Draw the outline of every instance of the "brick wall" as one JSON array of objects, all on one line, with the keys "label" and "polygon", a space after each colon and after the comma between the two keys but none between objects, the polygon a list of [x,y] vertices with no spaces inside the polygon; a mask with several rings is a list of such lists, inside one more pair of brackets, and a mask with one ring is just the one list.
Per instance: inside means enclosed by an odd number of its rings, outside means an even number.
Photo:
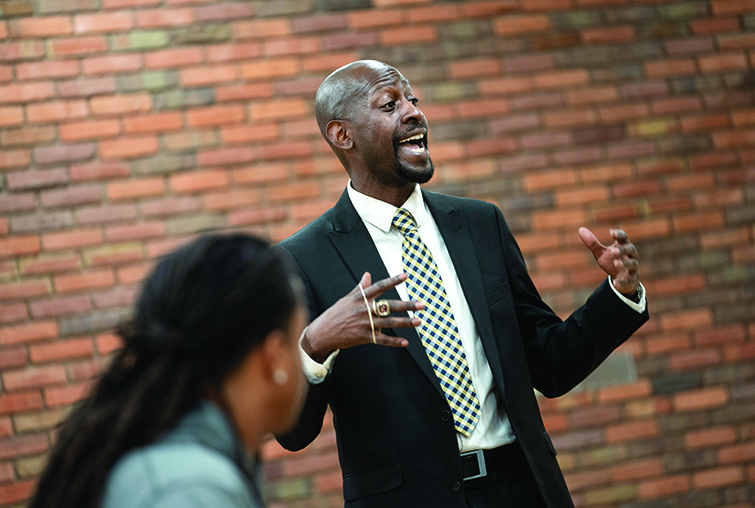
[{"label": "brick wall", "polygon": [[[412,81],[430,121],[431,151],[437,167],[435,190],[493,201],[503,209],[524,251],[536,283],[548,302],[566,316],[602,278],[575,231],[582,224],[593,228],[605,241],[609,227],[624,227],[641,250],[643,279],[651,298],[652,320],[623,349],[637,360],[638,382],[542,401],[542,410],[578,507],[753,507],[755,464],[755,14],[754,0],[499,0],[475,2],[416,0],[275,0],[244,2],[189,0],[0,0],[0,506],[18,506],[28,496],[59,421],[70,404],[81,397],[118,341],[109,330],[127,314],[138,284],[156,257],[201,229],[222,227],[260,232],[279,241],[330,207],[347,179],[318,133],[312,114],[313,91],[332,69],[358,58],[375,58],[395,65]],[[265,448],[270,504],[274,507],[318,508],[342,505],[333,429],[329,423],[316,443],[301,454],[288,454],[271,442]]]}]

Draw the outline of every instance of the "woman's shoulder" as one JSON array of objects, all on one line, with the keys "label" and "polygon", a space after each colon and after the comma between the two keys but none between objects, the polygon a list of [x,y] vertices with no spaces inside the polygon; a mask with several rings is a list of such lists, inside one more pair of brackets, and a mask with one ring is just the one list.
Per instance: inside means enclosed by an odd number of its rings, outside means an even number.
[{"label": "woman's shoulder", "polygon": [[217,451],[196,443],[181,443],[161,442],[132,451],[121,458],[110,473],[104,494],[102,508],[183,507],[190,508],[195,506],[242,507],[257,507],[250,494],[245,476],[231,459]]}]

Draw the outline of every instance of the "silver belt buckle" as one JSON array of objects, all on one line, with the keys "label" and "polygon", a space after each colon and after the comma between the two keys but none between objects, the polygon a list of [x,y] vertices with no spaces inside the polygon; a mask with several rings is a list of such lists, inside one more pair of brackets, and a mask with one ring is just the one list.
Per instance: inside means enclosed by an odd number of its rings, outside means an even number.
[{"label": "silver belt buckle", "polygon": [[475,455],[477,460],[479,470],[479,474],[475,475],[476,476],[465,477],[463,481],[470,480],[480,478],[487,476],[487,472],[485,460],[484,455],[484,451],[481,449],[463,453],[461,455],[462,458],[469,456]]}]

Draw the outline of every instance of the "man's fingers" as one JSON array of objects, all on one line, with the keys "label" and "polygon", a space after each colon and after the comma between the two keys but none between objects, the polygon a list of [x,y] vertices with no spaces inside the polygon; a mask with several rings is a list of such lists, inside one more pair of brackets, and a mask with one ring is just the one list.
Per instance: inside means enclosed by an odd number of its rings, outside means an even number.
[{"label": "man's fingers", "polygon": [[407,276],[405,273],[401,273],[401,274],[378,281],[368,287],[365,287],[365,293],[369,299],[375,298],[387,291],[397,286],[406,280]]},{"label": "man's fingers", "polygon": [[596,236],[588,229],[584,227],[580,227],[578,231],[581,239],[585,245],[593,254],[597,258],[602,252],[605,247],[598,241]]},{"label": "man's fingers", "polygon": [[624,230],[620,229],[611,229],[610,232],[611,236],[620,244],[624,244],[628,242],[628,236],[626,232]]},{"label": "man's fingers", "polygon": [[375,328],[397,328],[404,327],[402,328],[418,327],[421,323],[421,319],[416,318],[385,317],[387,318],[378,318],[374,319],[374,324]]},{"label": "man's fingers", "polygon": [[396,347],[407,347],[409,343],[406,339],[400,337],[396,337],[388,336],[376,331],[375,336],[376,343],[381,346]]}]

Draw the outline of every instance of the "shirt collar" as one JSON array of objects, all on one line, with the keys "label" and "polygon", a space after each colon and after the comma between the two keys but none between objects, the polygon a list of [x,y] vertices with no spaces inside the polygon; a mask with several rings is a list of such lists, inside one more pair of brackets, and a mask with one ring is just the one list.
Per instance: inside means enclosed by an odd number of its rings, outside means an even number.
[{"label": "shirt collar", "polygon": [[[371,224],[386,233],[391,229],[393,219],[398,209],[392,205],[361,193],[353,188],[350,180],[347,186],[347,191],[350,199],[360,218],[364,221]],[[423,198],[420,186],[417,183],[412,193],[401,207],[410,212],[414,218],[417,228],[421,227],[425,214],[425,210]]]}]

